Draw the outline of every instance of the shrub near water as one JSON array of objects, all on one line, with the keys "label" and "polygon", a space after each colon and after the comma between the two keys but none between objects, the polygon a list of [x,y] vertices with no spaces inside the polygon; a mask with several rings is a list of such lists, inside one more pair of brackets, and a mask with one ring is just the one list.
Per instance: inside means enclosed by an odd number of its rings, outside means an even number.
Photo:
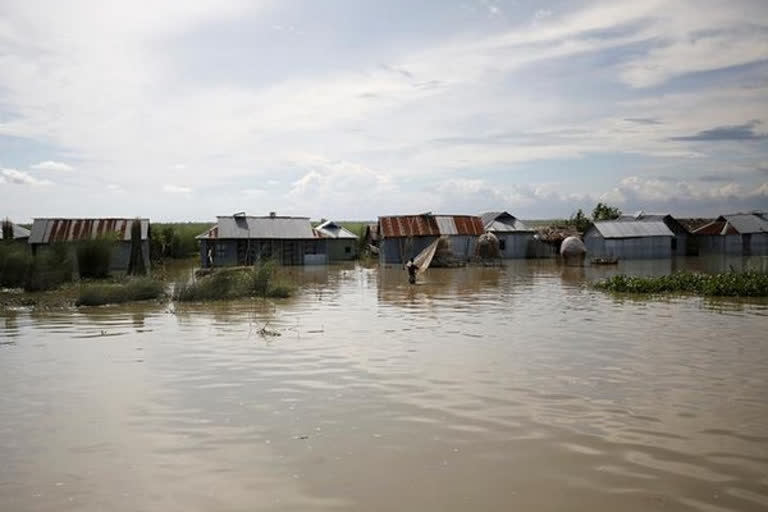
[{"label": "shrub near water", "polygon": [[199,301],[222,300],[250,297],[288,298],[294,292],[292,287],[276,281],[276,274],[274,262],[266,262],[248,270],[236,269],[222,269],[215,271],[212,275],[203,277],[192,283],[177,283],[174,292],[174,299],[180,301]]},{"label": "shrub near water", "polygon": [[768,273],[756,271],[730,272],[716,274],[708,274],[688,272],[677,272],[670,275],[657,277],[632,277],[624,275],[618,275],[608,279],[597,282],[595,286],[600,289],[617,292],[654,294],[676,292],[713,296],[752,297],[768,297]]},{"label": "shrub near water", "polygon": [[109,274],[112,252],[115,241],[110,238],[109,237],[79,242],[76,250],[79,274],[81,278],[107,278]]},{"label": "shrub near water", "polygon": [[137,279],[131,279],[123,283],[103,284],[86,284],[81,286],[78,298],[76,302],[76,306],[94,306],[123,303],[133,301],[137,301],[155,299],[161,297],[165,291],[165,287],[163,283],[149,278],[139,278]]},{"label": "shrub near water", "polygon": [[27,291],[41,291],[53,289],[64,283],[72,280],[73,266],[67,248],[62,244],[55,244],[39,252],[37,256],[33,256],[27,247],[16,243],[1,243],[0,248],[0,287],[17,288],[23,288]]}]

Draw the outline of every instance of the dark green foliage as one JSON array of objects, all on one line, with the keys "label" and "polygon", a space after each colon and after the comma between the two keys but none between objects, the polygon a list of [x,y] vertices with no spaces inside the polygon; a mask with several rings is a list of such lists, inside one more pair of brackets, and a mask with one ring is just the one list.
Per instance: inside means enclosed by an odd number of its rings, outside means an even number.
[{"label": "dark green foliage", "polygon": [[146,275],[146,269],[142,250],[141,229],[141,219],[136,219],[132,222],[131,229],[131,246],[128,270],[127,274],[137,276]]},{"label": "dark green foliage", "polygon": [[2,223],[2,235],[0,239],[5,240],[14,240],[13,230],[13,226],[9,219],[6,218]]},{"label": "dark green foliage", "polygon": [[0,245],[0,287],[15,288],[22,287],[26,281],[27,275],[32,264],[32,257],[27,247],[17,244],[6,242]]},{"label": "dark green foliage", "polygon": [[292,295],[293,291],[292,287],[276,281],[276,270],[274,262],[267,262],[246,270],[240,269],[221,269],[208,276],[200,278],[192,283],[177,283],[174,290],[174,299],[180,301],[199,301],[222,300],[250,297],[259,297],[286,298]]},{"label": "dark green foliage", "polygon": [[583,233],[590,227],[591,223],[590,219],[585,215],[580,208],[577,212],[572,215],[568,221],[566,221],[566,225],[570,225],[574,227],[577,231]]},{"label": "dark green foliage", "polygon": [[619,218],[622,212],[616,207],[610,206],[601,202],[599,202],[595,207],[592,214],[592,220],[596,222],[599,221],[607,221],[614,220]]},{"label": "dark green foliage", "polygon": [[65,282],[71,281],[73,270],[72,262],[67,249],[63,244],[54,244],[42,251],[36,256],[32,255],[25,245],[4,243],[0,245],[0,287],[23,288],[28,291],[37,291],[53,289]]},{"label": "dark green foliage", "polygon": [[150,246],[151,259],[154,261],[165,259],[180,259],[192,256],[197,253],[199,246],[198,241],[196,237],[211,227],[211,224],[205,223],[173,223],[169,224],[155,223],[153,225]]},{"label": "dark green foliage", "polygon": [[109,276],[111,258],[115,242],[112,237],[105,237],[96,239],[83,241],[78,243],[76,251],[79,274],[81,278],[105,278]]},{"label": "dark green foliage", "polygon": [[595,286],[600,289],[617,292],[655,294],[676,292],[710,296],[753,297],[768,297],[768,272],[747,271],[745,272],[729,272],[717,274],[707,274],[691,272],[677,272],[670,275],[658,277],[632,277],[624,275],[618,275],[608,279],[597,282]]},{"label": "dark green foliage", "polygon": [[76,302],[76,306],[95,306],[109,304],[115,304],[133,301],[149,300],[161,297],[165,291],[165,287],[163,283],[149,278],[138,278],[131,279],[123,283],[107,284],[86,284],[81,286],[78,298]]},{"label": "dark green foliage", "polygon": [[24,287],[28,291],[41,291],[54,289],[66,282],[72,281],[74,269],[74,265],[71,256],[70,249],[66,243],[55,243],[42,250],[32,259]]}]

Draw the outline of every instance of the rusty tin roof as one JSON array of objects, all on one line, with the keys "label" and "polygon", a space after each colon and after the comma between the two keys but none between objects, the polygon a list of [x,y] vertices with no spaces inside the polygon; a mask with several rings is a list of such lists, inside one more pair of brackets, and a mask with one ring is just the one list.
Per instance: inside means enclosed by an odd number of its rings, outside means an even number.
[{"label": "rusty tin roof", "polygon": [[454,235],[462,235],[479,236],[484,233],[484,227],[481,219],[477,216],[461,215],[407,215],[379,217],[380,233],[383,238]]}]

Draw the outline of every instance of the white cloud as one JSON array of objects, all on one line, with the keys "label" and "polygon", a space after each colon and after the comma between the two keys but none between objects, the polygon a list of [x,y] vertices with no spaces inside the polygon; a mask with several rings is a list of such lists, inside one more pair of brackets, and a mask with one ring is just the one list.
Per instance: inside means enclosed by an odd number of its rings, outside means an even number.
[{"label": "white cloud", "polygon": [[33,169],[40,170],[63,171],[71,171],[75,169],[73,167],[65,163],[48,160],[35,164],[30,167]]},{"label": "white cloud", "polygon": [[182,170],[186,169],[187,166],[185,164],[179,163],[180,164],[175,164],[173,168],[177,170]]},{"label": "white cloud", "polygon": [[107,190],[118,192],[121,192],[125,190],[120,186],[121,185],[116,184],[109,184],[106,186]]},{"label": "white cloud", "polygon": [[48,186],[54,184],[49,180],[36,178],[25,172],[19,171],[15,169],[10,169],[2,168],[0,171],[4,183],[19,185],[40,186]]},{"label": "white cloud", "polygon": [[180,186],[169,184],[163,185],[163,190],[169,193],[178,194],[189,194],[193,191],[190,187]]},{"label": "white cloud", "polygon": [[643,202],[664,202],[672,204],[677,201],[707,201],[718,200],[768,198],[768,182],[749,187],[734,182],[713,186],[707,186],[675,180],[636,176],[632,176],[622,179],[618,186],[600,196],[601,200],[619,204]]}]

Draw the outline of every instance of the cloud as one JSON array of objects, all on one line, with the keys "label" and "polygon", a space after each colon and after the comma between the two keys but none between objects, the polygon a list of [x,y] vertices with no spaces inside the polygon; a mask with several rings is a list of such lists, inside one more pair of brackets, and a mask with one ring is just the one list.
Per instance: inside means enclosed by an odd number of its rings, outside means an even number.
[{"label": "cloud", "polygon": [[48,186],[54,184],[49,180],[36,178],[25,172],[19,171],[15,169],[8,169],[4,168],[0,170],[0,177],[2,177],[4,183],[19,185],[26,185],[35,187],[38,186]]},{"label": "cloud", "polygon": [[40,170],[63,171],[71,171],[75,168],[65,163],[48,160],[35,164],[30,167],[33,169]]},{"label": "cloud", "polygon": [[650,117],[645,117],[641,118],[625,118],[624,120],[628,122],[645,125],[658,125],[663,123],[662,121],[656,118]]},{"label": "cloud", "polygon": [[120,185],[116,184],[109,184],[106,186],[107,190],[118,192],[123,192],[124,190]]},{"label": "cloud", "polygon": [[192,189],[188,187],[174,185],[170,184],[163,185],[163,190],[169,193],[178,194],[190,194],[192,191]]},{"label": "cloud", "polygon": [[733,199],[737,200],[754,199],[763,199],[768,197],[768,182],[751,187],[746,187],[738,183],[730,182],[717,186],[699,186],[691,183],[679,181],[671,183],[667,180],[637,176],[623,178],[617,187],[601,195],[599,199],[620,204],[642,202],[664,202],[672,204],[677,201],[708,201]]},{"label": "cloud", "polygon": [[761,122],[754,120],[743,124],[728,126],[723,126],[701,131],[694,135],[684,136],[670,137],[669,140],[682,141],[743,141],[762,140],[768,138],[768,134],[762,133],[758,133],[754,130]]},{"label": "cloud", "polygon": [[702,175],[698,177],[698,181],[707,182],[733,182],[733,176],[715,175]]},{"label": "cloud", "polygon": [[176,164],[172,167],[176,170],[182,170],[186,169],[187,166],[185,164],[179,163],[177,164]]}]

